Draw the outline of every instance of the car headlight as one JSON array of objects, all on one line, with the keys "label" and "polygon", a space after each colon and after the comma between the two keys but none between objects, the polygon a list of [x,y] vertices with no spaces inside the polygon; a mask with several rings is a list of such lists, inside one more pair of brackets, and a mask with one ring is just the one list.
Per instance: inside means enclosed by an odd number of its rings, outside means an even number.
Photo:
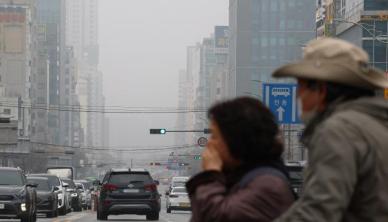
[{"label": "car headlight", "polygon": [[72,192],[71,197],[77,197],[79,195],[77,193],[73,193]]},{"label": "car headlight", "polygon": [[26,203],[22,203],[20,206],[22,211],[25,212],[27,210],[26,205]]}]

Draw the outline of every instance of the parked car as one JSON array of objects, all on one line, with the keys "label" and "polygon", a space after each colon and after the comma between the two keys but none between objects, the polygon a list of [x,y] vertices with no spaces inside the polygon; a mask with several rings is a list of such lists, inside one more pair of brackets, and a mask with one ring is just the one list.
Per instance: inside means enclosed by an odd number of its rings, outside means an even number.
[{"label": "parked car", "polygon": [[0,219],[21,219],[21,222],[35,222],[37,213],[36,202],[36,197],[35,185],[27,183],[27,179],[22,170],[18,168],[14,168],[0,167]]},{"label": "parked car", "polygon": [[157,189],[158,182],[153,180],[153,179],[148,171],[144,169],[112,169],[105,174],[99,196],[97,212],[97,220],[107,220],[108,216],[109,215],[132,214],[145,215],[147,220],[159,220],[159,216],[161,205],[160,195]]},{"label": "parked car", "polygon": [[59,215],[65,215],[69,212],[71,211],[71,205],[70,207],[68,192],[66,191],[66,187],[67,185],[62,182],[57,176],[49,174],[31,174],[28,176],[35,177],[43,177],[48,179],[50,186],[55,188],[56,187],[59,189],[55,191],[58,197],[58,205]]},{"label": "parked car", "polygon": [[75,184],[73,180],[66,178],[61,178],[61,179],[64,183],[68,184],[66,191],[69,192],[70,196],[70,200],[71,208],[75,211],[82,211],[81,194],[82,193],[78,190],[77,189]]},{"label": "parked car", "polygon": [[36,185],[37,199],[36,203],[37,205],[37,212],[40,213],[44,213],[49,218],[57,217],[58,215],[58,196],[55,192],[59,189],[56,187],[52,187],[49,183],[48,178],[40,177],[27,177],[27,180],[29,184],[34,184]]},{"label": "parked car", "polygon": [[189,199],[188,194],[185,187],[174,187],[166,198],[166,207],[167,213],[171,213],[172,210],[182,210],[187,211],[191,210],[191,204]]},{"label": "parked car", "polygon": [[93,183],[89,181],[85,180],[75,180],[76,185],[78,184],[82,184],[84,192],[82,193],[83,199],[83,207],[86,211],[86,209],[91,209],[92,205],[92,200],[91,196],[92,194],[92,190],[94,190]]}]

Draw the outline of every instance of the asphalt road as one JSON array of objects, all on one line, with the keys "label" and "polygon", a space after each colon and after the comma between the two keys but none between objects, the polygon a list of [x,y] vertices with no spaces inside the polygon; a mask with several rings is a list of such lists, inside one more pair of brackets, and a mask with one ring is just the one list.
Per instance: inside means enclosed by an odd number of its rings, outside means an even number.
[{"label": "asphalt road", "polygon": [[[96,212],[91,211],[74,212],[70,213],[65,216],[60,216],[56,218],[52,218],[48,219],[43,215],[38,215],[38,222],[97,222],[96,216]],[[191,217],[191,212],[178,211],[174,211],[170,214],[166,214],[166,208],[165,204],[166,202],[164,192],[165,188],[160,187],[159,190],[160,193],[163,194],[161,202],[162,203],[160,215],[160,222],[188,222]],[[145,216],[129,215],[121,215],[117,216],[113,215],[108,216],[108,221],[120,221],[124,222],[127,221],[129,222],[146,221]],[[6,221],[9,222],[20,221],[18,220],[0,220],[0,222]]]}]

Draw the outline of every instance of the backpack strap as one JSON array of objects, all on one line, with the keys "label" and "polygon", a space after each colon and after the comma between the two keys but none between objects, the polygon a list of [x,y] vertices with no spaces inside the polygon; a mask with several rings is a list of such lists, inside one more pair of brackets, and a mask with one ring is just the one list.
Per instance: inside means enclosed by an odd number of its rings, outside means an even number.
[{"label": "backpack strap", "polygon": [[250,171],[245,175],[243,177],[240,181],[239,183],[239,187],[242,188],[246,187],[249,183],[253,181],[257,176],[264,175],[271,175],[277,177],[281,179],[287,184],[295,199],[299,198],[292,188],[289,180],[285,174],[279,170],[273,167],[267,166],[264,167],[258,167]]}]

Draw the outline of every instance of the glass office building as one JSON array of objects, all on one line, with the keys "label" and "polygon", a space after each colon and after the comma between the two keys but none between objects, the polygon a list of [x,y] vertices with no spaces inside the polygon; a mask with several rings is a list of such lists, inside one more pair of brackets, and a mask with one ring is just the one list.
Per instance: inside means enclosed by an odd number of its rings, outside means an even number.
[{"label": "glass office building", "polygon": [[294,61],[302,57],[302,47],[310,40],[315,38],[315,12],[316,2],[309,0],[230,0],[230,65],[229,69],[231,77],[231,96],[252,96],[261,98],[261,89],[262,83],[279,81],[271,78],[272,72],[280,66]]}]

